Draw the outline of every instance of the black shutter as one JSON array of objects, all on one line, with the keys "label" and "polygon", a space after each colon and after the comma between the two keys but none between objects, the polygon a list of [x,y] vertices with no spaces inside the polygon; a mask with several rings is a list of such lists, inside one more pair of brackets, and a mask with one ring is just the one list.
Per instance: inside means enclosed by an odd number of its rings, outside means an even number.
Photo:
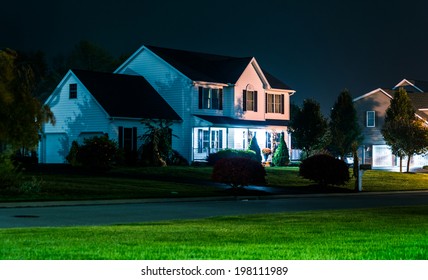
[{"label": "black shutter", "polygon": [[219,110],[223,110],[223,90],[221,87],[219,90]]},{"label": "black shutter", "polygon": [[286,113],[284,112],[285,104],[284,103],[285,99],[284,94],[281,94],[281,114],[282,114]]},{"label": "black shutter", "polygon": [[119,126],[118,129],[118,140],[119,148],[123,148],[123,126]]},{"label": "black shutter", "polygon": [[265,93],[265,113],[268,113],[268,95],[269,94]]},{"label": "black shutter", "polygon": [[245,90],[243,90],[243,111],[246,111],[247,110],[246,105],[247,95],[247,91]]},{"label": "black shutter", "polygon": [[201,87],[197,88],[199,89],[198,106],[199,107],[197,108],[202,109],[202,105],[203,99],[202,97],[203,93],[202,95],[203,88]]},{"label": "black shutter", "polygon": [[253,95],[254,93],[254,112],[257,112],[257,99],[258,101],[257,96],[258,96],[257,91],[254,91]]},{"label": "black shutter", "polygon": [[133,151],[137,151],[138,147],[137,146],[137,127],[133,127],[132,134],[132,146],[133,144],[132,149]]}]

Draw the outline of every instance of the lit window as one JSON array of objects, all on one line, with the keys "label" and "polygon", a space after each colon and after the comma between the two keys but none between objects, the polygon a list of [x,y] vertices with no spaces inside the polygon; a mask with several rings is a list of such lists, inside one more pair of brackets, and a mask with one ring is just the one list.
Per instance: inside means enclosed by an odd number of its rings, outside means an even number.
[{"label": "lit window", "polygon": [[244,101],[243,106],[243,110],[246,111],[252,111],[257,112],[257,91],[244,90],[243,93],[243,99]]},{"label": "lit window", "polygon": [[266,112],[269,113],[279,113],[283,114],[284,112],[284,95],[282,94],[267,94],[266,97]]},{"label": "lit window", "polygon": [[69,84],[69,98],[72,99],[76,99],[77,97],[77,84]]},{"label": "lit window", "polygon": [[375,127],[375,111],[367,111],[366,114],[366,126],[369,127]]}]

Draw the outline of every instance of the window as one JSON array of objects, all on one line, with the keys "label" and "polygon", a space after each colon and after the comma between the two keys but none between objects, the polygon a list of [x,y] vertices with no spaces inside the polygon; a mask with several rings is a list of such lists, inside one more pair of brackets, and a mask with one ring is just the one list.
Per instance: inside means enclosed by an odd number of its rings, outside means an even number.
[{"label": "window", "polygon": [[375,127],[375,111],[367,111],[366,114],[366,126],[369,127]]},{"label": "window", "polygon": [[223,98],[222,89],[214,88],[207,88],[199,87],[199,109],[211,109],[220,110],[224,109],[222,108]]},{"label": "window", "polygon": [[118,146],[126,152],[135,151],[137,150],[137,127],[127,128],[128,127],[119,126],[118,129]]},{"label": "window", "polygon": [[244,90],[243,93],[243,111],[252,111],[257,112],[257,91]]},{"label": "window", "polygon": [[284,114],[284,95],[282,94],[270,94],[266,93],[266,112],[269,113],[277,113]]},{"label": "window", "polygon": [[77,97],[77,84],[69,84],[69,99],[76,99]]}]

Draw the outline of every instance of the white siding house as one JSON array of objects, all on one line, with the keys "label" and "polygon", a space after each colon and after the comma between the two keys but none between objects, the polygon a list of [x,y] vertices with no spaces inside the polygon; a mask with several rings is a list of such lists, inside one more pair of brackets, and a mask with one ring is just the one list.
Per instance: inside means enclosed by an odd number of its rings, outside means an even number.
[{"label": "white siding house", "polygon": [[[39,148],[39,163],[65,163],[65,159],[69,152],[73,140],[81,144],[85,138],[108,134],[110,139],[117,141],[120,147],[127,152],[135,152],[142,143],[138,136],[144,134],[145,126],[140,122],[144,118],[154,119],[158,118],[174,120],[179,123],[180,119],[172,109],[142,77],[112,74],[78,70],[70,70],[47,100],[45,104],[49,105],[56,118],[56,125],[45,124],[41,136]],[[158,113],[157,107],[163,107],[162,111]]]},{"label": "white siding house", "polygon": [[279,139],[280,133],[284,133],[288,139],[287,128],[289,117],[289,98],[295,91],[260,68],[255,58],[250,57],[240,58],[177,50],[148,46],[143,46],[114,72],[116,73],[143,76],[159,93],[177,113],[183,121],[180,125],[179,130],[174,132],[180,138],[174,139],[173,147],[190,161],[199,160],[205,160],[208,154],[225,148],[246,149],[251,137],[256,137],[261,148],[267,147],[274,148]]},{"label": "white siding house", "polygon": [[232,57],[147,46],[142,46],[112,74],[77,70],[70,70],[46,102],[50,107],[56,118],[56,125],[46,124],[43,130],[39,151],[40,163],[63,163],[73,140],[82,141],[86,137],[104,134],[117,141],[121,147],[135,151],[141,144],[136,137],[143,133],[142,119],[166,119],[174,121],[172,133],[177,136],[172,138],[173,148],[189,161],[204,160],[209,154],[225,148],[246,149],[252,137],[256,137],[261,148],[275,148],[281,132],[288,138],[287,129],[290,115],[289,111],[290,97],[295,91],[262,69],[253,57]]}]

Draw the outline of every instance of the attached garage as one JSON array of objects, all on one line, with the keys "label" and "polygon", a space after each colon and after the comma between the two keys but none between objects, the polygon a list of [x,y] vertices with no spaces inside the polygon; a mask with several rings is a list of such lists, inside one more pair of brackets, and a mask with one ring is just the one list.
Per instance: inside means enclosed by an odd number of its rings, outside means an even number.
[{"label": "attached garage", "polygon": [[69,140],[67,134],[63,133],[47,133],[44,137],[44,144],[50,149],[44,149],[44,153],[41,160],[44,163],[65,163],[65,158],[68,154],[70,143],[69,145]]}]

